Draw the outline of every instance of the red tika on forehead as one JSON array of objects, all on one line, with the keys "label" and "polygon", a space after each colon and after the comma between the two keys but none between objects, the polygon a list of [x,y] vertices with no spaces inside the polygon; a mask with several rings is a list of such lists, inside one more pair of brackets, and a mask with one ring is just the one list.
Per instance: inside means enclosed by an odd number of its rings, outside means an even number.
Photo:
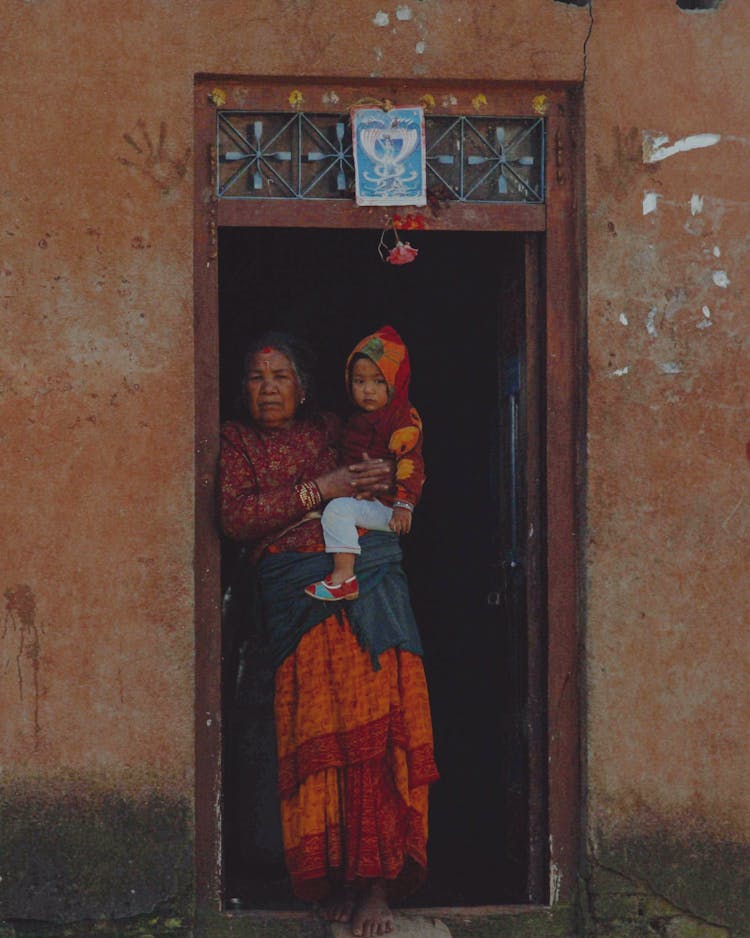
[{"label": "red tika on forehead", "polygon": [[267,346],[261,349],[261,353],[267,355],[273,352],[274,350],[271,346]]}]

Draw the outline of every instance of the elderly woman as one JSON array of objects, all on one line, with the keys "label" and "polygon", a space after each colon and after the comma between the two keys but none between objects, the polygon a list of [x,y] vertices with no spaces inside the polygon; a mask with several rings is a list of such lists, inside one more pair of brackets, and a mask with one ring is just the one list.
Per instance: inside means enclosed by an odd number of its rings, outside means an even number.
[{"label": "elderly woman", "polygon": [[291,337],[269,332],[253,343],[245,358],[244,389],[249,421],[227,423],[222,427],[219,484],[220,514],[224,534],[247,545],[257,573],[263,619],[275,672],[275,709],[282,831],[285,860],[296,896],[322,904],[327,920],[350,923],[352,934],[368,938],[392,931],[391,903],[412,891],[425,879],[428,787],[437,779],[429,705],[419,638],[408,598],[397,535],[375,531],[363,535],[357,569],[361,598],[332,607],[304,596],[303,587],[330,572],[330,558],[324,553],[319,509],[337,496],[373,497],[391,487],[392,467],[386,462],[367,459],[349,466],[337,466],[338,419],[309,411],[310,384],[305,349]]}]

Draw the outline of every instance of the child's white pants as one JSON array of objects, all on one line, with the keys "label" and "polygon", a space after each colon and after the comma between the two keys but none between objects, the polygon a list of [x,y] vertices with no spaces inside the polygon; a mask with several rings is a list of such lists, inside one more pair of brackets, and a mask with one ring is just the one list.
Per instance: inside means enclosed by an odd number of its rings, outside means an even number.
[{"label": "child's white pants", "polygon": [[377,500],[356,499],[352,497],[340,497],[330,501],[322,513],[322,522],[326,551],[330,553],[346,553],[361,554],[358,537],[357,527],[363,527],[369,530],[390,531],[388,524],[392,516],[392,509]]}]

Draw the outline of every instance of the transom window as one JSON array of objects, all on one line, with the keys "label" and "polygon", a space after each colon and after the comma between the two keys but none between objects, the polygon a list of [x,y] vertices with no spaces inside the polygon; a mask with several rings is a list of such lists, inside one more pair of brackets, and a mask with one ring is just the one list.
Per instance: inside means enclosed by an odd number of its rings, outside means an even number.
[{"label": "transom window", "polygon": [[[354,164],[349,114],[224,110],[217,112],[217,151],[216,196],[221,199],[290,199],[327,200],[354,198]],[[544,145],[545,129],[543,118],[485,116],[425,116],[428,196],[440,200],[488,203],[506,202],[543,203],[545,188]]]}]

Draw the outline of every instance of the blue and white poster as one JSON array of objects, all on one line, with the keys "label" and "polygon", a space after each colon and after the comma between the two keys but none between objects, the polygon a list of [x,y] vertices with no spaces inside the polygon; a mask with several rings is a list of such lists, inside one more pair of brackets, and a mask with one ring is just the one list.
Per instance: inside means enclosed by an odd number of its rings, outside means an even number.
[{"label": "blue and white poster", "polygon": [[426,204],[425,131],[423,107],[393,108],[387,111],[374,107],[356,107],[351,111],[355,174],[355,196],[357,205],[408,205],[421,206]]}]

